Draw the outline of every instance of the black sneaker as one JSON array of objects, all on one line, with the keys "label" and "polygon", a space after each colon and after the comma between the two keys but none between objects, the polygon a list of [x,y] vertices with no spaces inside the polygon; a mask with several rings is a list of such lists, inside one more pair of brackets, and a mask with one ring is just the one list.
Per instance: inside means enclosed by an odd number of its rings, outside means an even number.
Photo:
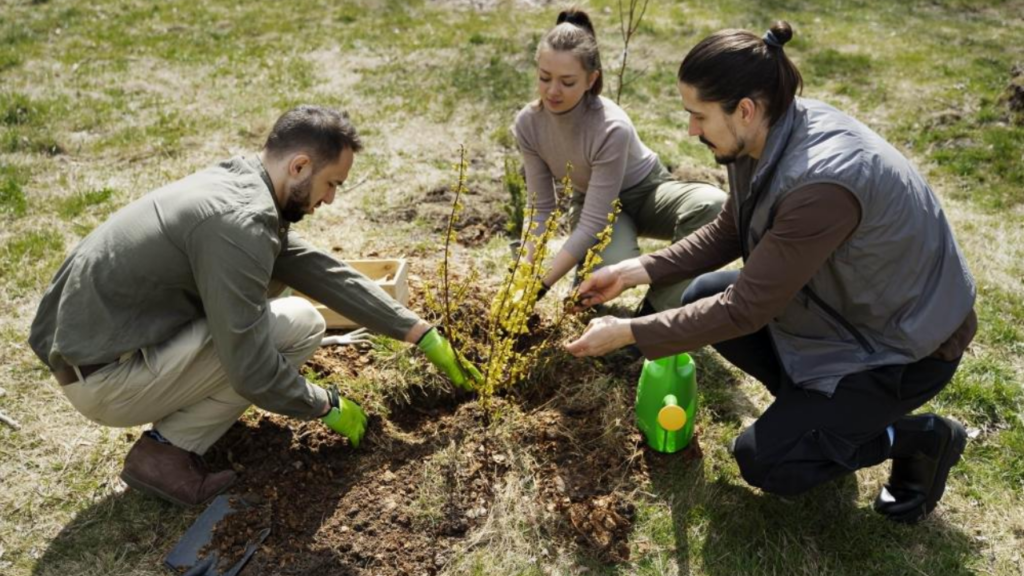
[{"label": "black sneaker", "polygon": [[932,512],[944,493],[949,472],[959,460],[966,446],[967,434],[961,423],[932,414],[903,417],[894,424],[895,440],[892,452],[892,469],[889,479],[874,502],[875,511],[894,521],[905,523],[916,523]]}]

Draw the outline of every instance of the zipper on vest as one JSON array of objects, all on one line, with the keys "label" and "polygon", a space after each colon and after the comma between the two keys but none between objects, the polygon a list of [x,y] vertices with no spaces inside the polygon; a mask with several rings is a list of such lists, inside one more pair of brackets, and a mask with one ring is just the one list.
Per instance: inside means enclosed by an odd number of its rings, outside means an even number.
[{"label": "zipper on vest", "polygon": [[806,285],[802,291],[822,309],[845,328],[858,342],[863,349],[868,353],[872,354],[876,351],[863,334],[833,308],[830,306],[808,287]]},{"label": "zipper on vest", "polygon": [[739,229],[741,245],[741,253],[745,264],[750,255],[749,238],[752,217],[757,198],[752,192],[738,207],[739,215]]},{"label": "zipper on vest", "polygon": [[[758,178],[752,178],[747,196],[738,207],[738,215],[742,257],[745,264],[751,252],[749,245],[749,236],[753,214],[758,201],[773,177],[778,163],[772,166]],[[766,234],[773,226],[776,208],[772,206],[769,215],[769,219],[762,234]]]}]

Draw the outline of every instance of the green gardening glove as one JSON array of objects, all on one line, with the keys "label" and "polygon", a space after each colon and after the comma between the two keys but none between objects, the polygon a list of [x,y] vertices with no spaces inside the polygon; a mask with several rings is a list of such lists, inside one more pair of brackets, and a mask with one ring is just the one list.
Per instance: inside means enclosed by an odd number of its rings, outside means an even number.
[{"label": "green gardening glove", "polygon": [[357,449],[364,434],[367,419],[362,409],[352,401],[339,396],[337,389],[333,387],[327,390],[329,402],[331,408],[321,419],[329,428],[349,439],[352,446]]},{"label": "green gardening glove", "polygon": [[427,358],[456,385],[468,391],[472,391],[473,387],[469,380],[481,385],[484,379],[478,369],[466,360],[457,358],[456,353],[448,340],[444,338],[436,328],[431,328],[418,340],[417,345]]}]

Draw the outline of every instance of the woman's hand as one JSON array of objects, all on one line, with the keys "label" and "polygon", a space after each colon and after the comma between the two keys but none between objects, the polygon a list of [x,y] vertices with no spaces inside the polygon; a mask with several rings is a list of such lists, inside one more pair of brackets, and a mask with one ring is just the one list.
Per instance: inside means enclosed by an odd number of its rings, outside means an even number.
[{"label": "woman's hand", "polygon": [[617,273],[614,266],[600,269],[592,274],[588,279],[581,283],[578,289],[579,296],[578,301],[581,306],[585,308],[608,302],[617,298],[627,287],[621,275]]},{"label": "woman's hand", "polygon": [[580,284],[578,291],[578,300],[582,307],[589,307],[608,302],[619,296],[624,290],[638,285],[650,283],[650,277],[637,258],[633,258],[595,271],[589,278]]}]

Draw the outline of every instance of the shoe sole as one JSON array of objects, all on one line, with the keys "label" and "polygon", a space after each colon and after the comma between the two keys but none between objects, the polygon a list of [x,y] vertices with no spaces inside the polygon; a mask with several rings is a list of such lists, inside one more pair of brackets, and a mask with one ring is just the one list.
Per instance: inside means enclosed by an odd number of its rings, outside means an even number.
[{"label": "shoe sole", "polygon": [[120,477],[129,487],[140,492],[166,501],[182,507],[188,507],[205,505],[212,501],[215,497],[221,494],[233,485],[234,481],[227,485],[221,490],[202,502],[196,503],[189,503],[176,498],[156,488],[137,480],[126,473],[122,471]]}]

